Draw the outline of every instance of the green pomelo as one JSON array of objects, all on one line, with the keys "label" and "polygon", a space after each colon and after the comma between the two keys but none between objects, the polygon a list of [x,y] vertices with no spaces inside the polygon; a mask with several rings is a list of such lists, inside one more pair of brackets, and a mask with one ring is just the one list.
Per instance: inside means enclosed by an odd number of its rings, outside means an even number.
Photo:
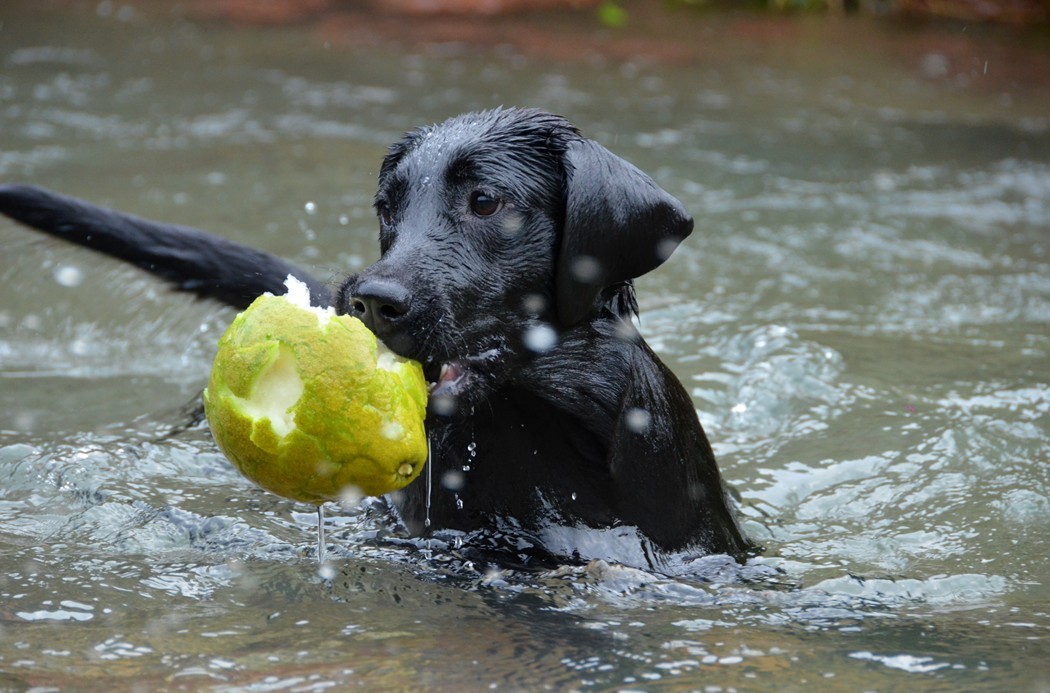
[{"label": "green pomelo", "polygon": [[379,495],[404,487],[418,476],[428,458],[424,425],[427,391],[420,364],[391,354],[359,320],[298,304],[286,297],[265,294],[236,317],[221,339],[204,397],[205,413],[218,446],[242,474],[263,488],[289,499],[318,504],[356,494]]}]

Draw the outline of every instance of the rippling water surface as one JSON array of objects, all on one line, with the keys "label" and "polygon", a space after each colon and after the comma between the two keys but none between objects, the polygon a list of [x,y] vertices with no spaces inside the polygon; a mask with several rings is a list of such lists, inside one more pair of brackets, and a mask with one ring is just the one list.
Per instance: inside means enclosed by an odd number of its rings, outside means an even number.
[{"label": "rippling water surface", "polygon": [[333,558],[320,574],[314,558],[313,513],[256,490],[229,467],[200,426],[172,433],[199,392],[229,311],[174,295],[132,269],[0,223],[0,686],[314,690],[359,683],[373,688],[888,689],[1042,690],[1050,686],[1050,109],[1050,55],[1045,40],[964,26],[910,28],[859,21],[768,20],[752,16],[641,18],[623,35],[595,29],[591,17],[516,19],[460,36],[442,21],[390,35],[386,23],[333,13],[290,28],[248,28],[183,16],[187,6],[8,2],[0,12],[0,181],[30,181],[139,214],[200,227],[277,252],[334,279],[376,257],[370,199],[383,147],[406,129],[470,109],[506,104],[539,106],[568,115],[586,132],[649,171],[696,215],[697,231],[667,266],[640,282],[644,333],[686,384],[765,555],[742,572],[711,557],[670,578],[599,562],[537,574],[495,569],[460,559],[455,536],[406,544],[364,508],[329,511]]}]

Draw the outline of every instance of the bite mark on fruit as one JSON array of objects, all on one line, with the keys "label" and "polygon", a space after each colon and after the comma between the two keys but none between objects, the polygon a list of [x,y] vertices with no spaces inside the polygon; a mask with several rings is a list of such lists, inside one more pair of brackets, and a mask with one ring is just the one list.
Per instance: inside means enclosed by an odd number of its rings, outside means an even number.
[{"label": "bite mark on fruit", "polygon": [[238,401],[245,415],[252,419],[268,418],[276,435],[283,439],[296,428],[293,410],[304,392],[304,383],[299,375],[294,355],[290,348],[282,344],[275,359],[258,377],[248,398],[238,398],[232,394]]}]

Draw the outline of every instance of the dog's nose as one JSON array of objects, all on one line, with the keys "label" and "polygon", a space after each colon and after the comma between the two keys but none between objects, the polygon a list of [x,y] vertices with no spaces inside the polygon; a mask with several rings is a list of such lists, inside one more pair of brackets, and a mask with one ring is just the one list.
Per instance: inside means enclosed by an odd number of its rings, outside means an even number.
[{"label": "dog's nose", "polygon": [[356,316],[372,331],[382,337],[408,313],[410,305],[410,293],[404,286],[391,280],[377,278],[363,280],[356,288],[349,302],[350,314]]}]

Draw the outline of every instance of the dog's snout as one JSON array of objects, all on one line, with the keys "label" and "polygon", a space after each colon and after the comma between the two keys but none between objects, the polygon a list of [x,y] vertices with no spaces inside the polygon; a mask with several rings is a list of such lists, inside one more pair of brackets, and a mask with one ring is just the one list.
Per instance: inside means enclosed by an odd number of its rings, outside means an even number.
[{"label": "dog's snout", "polygon": [[348,312],[362,320],[369,329],[380,335],[395,325],[406,316],[410,308],[411,298],[409,291],[399,283],[383,279],[366,279],[357,285],[349,301]]}]

